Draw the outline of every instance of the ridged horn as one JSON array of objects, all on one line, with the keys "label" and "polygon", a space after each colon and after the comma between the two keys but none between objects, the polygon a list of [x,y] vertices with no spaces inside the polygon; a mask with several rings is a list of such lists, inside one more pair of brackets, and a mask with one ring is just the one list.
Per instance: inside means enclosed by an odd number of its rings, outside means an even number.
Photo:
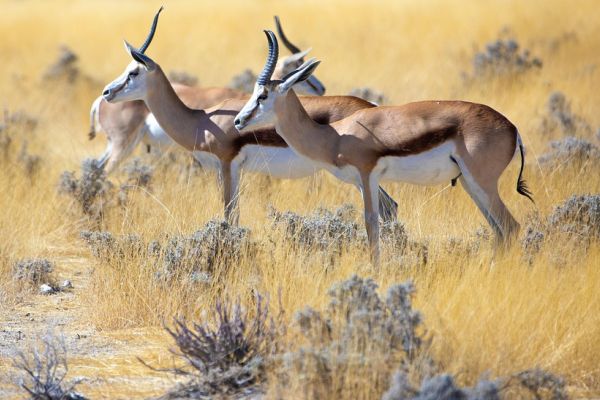
[{"label": "ridged horn", "polygon": [[163,9],[162,5],[156,14],[155,14],[150,31],[144,43],[139,48],[139,52],[144,53],[147,49],[152,41],[157,27],[158,19],[160,14]]},{"label": "ridged horn", "polygon": [[290,52],[294,54],[300,52],[301,50],[289,41],[284,33],[278,16],[274,16],[277,32],[279,37],[282,41],[283,43]]},{"label": "ridged horn", "polygon": [[272,31],[268,30],[265,30],[269,45],[269,53],[263,70],[257,79],[257,83],[261,85],[267,84],[270,80],[273,73],[275,69],[278,57],[279,52],[277,39]]}]

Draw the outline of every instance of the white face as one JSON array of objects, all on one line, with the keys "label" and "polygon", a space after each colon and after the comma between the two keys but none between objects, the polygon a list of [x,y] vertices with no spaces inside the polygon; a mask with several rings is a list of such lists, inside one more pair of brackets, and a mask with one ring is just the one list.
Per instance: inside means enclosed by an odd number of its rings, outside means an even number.
[{"label": "white face", "polygon": [[[275,107],[277,100],[286,95],[291,88],[308,79],[314,71],[320,62],[313,59],[305,63],[291,74],[286,77],[285,81],[271,81],[263,85],[256,83],[251,97],[237,115],[234,121],[234,125],[238,131],[242,132],[246,130],[255,130],[276,124],[277,118]],[[280,112],[285,112],[281,109]]]},{"label": "white face", "polygon": [[234,121],[236,128],[241,132],[249,130],[254,130],[275,125],[276,115],[274,109],[274,104],[277,96],[281,95],[273,84],[261,85],[257,83],[254,88],[254,92],[248,101],[237,115]]},{"label": "white face", "polygon": [[107,101],[113,103],[127,101],[140,100],[144,98],[146,93],[146,75],[148,71],[146,67],[136,61],[132,61],[120,76],[106,86],[103,92],[103,98]]}]

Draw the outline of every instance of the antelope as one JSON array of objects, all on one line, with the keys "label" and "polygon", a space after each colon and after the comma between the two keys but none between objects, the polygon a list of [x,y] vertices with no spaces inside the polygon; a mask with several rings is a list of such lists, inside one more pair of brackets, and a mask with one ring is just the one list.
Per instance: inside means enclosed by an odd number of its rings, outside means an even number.
[{"label": "antelope", "polygon": [[379,226],[378,221],[379,205],[375,198],[380,180],[400,181],[420,185],[434,185],[458,179],[482,213],[495,233],[496,244],[506,244],[508,239],[518,232],[519,226],[499,196],[497,185],[499,178],[518,150],[521,156],[521,165],[517,183],[517,192],[533,201],[532,195],[522,177],[524,166],[524,147],[517,128],[505,117],[488,106],[460,101],[425,101],[396,106],[377,107],[358,110],[345,118],[329,123],[314,120],[294,92],[293,86],[309,77],[320,63],[313,58],[280,80],[272,80],[273,66],[278,54],[278,41],[271,31],[265,31],[270,46],[267,62],[255,85],[254,92],[236,118],[234,123],[240,134],[274,125],[277,132],[293,150],[325,169],[341,180],[356,185],[361,192],[364,205],[364,217],[372,262],[376,267],[379,262]]},{"label": "antelope", "polygon": [[[140,142],[144,142],[149,152],[151,145],[160,149],[169,148],[174,144],[173,140],[166,134],[142,100],[116,103],[109,103],[100,96],[93,102],[90,112],[90,130],[88,136],[90,140],[94,139],[97,131],[105,131],[108,141],[106,149],[99,159],[99,165],[109,174],[113,171],[133,152]],[[199,88],[173,83],[172,85],[176,93],[186,106],[193,109],[202,109],[207,108],[227,99],[246,99],[250,97],[245,93],[228,88]],[[303,51],[290,42],[283,32],[279,18],[275,16],[275,22],[278,33],[282,41],[292,54],[279,60],[274,73],[274,77],[282,77],[291,72],[304,63],[304,58],[311,49]],[[308,80],[301,83],[296,87],[297,93],[305,95],[324,95],[326,88],[316,77],[312,76]],[[141,53],[145,53],[155,34],[159,14],[163,10],[162,6],[155,16],[148,34],[142,46],[138,49]]]},{"label": "antelope", "polygon": [[[233,121],[236,115],[245,104],[245,100],[229,99],[209,109],[192,109],[186,106],[178,96],[159,65],[147,55],[125,42],[126,50],[133,60],[119,77],[107,85],[103,93],[103,99],[110,103],[115,103],[142,100],[172,140],[189,151],[206,166],[218,170],[223,184],[223,198],[225,219],[236,225],[239,217],[238,204],[239,177],[241,169],[270,175],[277,178],[299,178],[313,175],[319,168],[309,158],[296,154],[276,132],[272,126],[265,126],[262,130],[248,131],[242,134],[235,129]],[[374,107],[371,103],[351,96],[315,97],[310,96],[301,99],[310,116],[316,120],[327,123],[340,119],[362,108]],[[379,187],[379,199],[387,208],[389,219],[396,215],[395,203],[383,189]],[[272,75],[276,60],[270,58]]]}]

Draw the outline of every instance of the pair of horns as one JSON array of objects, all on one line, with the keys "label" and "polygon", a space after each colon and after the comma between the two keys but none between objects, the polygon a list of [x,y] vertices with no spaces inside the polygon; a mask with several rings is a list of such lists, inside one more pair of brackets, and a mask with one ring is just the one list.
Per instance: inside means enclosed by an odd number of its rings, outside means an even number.
[{"label": "pair of horns", "polygon": [[[301,51],[299,48],[289,41],[282,28],[279,16],[274,16],[277,32],[283,43],[288,49],[292,53],[298,53]],[[150,31],[147,37],[144,42],[139,48],[139,52],[144,53],[147,49],[152,41],[156,30],[159,16],[162,11],[164,7],[162,5],[155,15],[151,27]]]},{"label": "pair of horns", "polygon": [[138,51],[143,54],[144,54],[147,49],[151,43],[153,39],[157,27],[158,19],[160,14],[163,9],[162,5],[156,14],[155,14],[151,27],[150,31],[147,36],[143,44],[139,47]]},{"label": "pair of horns", "polygon": [[265,66],[263,70],[257,79],[257,83],[260,85],[264,85],[269,82],[273,73],[275,69],[278,58],[279,49],[277,40],[274,33],[269,30],[264,30],[265,34],[266,34],[269,46],[269,51],[267,59]]},{"label": "pair of horns", "polygon": [[300,48],[299,48],[290,42],[284,33],[278,16],[274,16],[277,33],[283,43],[288,49],[293,54],[301,52]]},{"label": "pair of horns", "polygon": [[[262,72],[257,80],[258,83],[262,85],[266,84],[270,79],[274,71],[277,62],[279,51],[278,41],[273,32],[265,30],[269,44],[269,52],[266,64]],[[151,43],[154,37],[156,30],[159,16],[163,9],[162,5],[155,15],[149,32],[143,44],[139,47],[138,51],[143,55]],[[277,32],[285,46],[293,53],[299,53],[301,50],[289,41],[284,33],[278,16],[275,16],[275,21]]]},{"label": "pair of horns", "polygon": [[[269,52],[265,66],[257,79],[257,83],[264,86],[270,79],[275,69],[278,57],[279,49],[277,38],[273,32],[269,30],[264,30],[269,44]],[[278,34],[284,44],[293,54],[300,53],[300,49],[289,41],[284,33],[278,16],[274,16],[275,23]]]}]

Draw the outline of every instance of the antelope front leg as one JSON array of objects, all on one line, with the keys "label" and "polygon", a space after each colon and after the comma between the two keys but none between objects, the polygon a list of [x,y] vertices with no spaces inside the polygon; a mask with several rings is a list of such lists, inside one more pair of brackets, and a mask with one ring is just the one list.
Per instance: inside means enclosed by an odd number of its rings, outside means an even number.
[{"label": "antelope front leg", "polygon": [[224,216],[226,221],[232,225],[238,225],[239,221],[238,193],[239,183],[239,168],[235,163],[222,161],[221,171],[223,186]]},{"label": "antelope front leg", "polygon": [[370,251],[371,261],[374,267],[378,268],[380,259],[379,246],[379,193],[378,180],[370,173],[361,173],[362,194],[364,205],[364,215]]}]

